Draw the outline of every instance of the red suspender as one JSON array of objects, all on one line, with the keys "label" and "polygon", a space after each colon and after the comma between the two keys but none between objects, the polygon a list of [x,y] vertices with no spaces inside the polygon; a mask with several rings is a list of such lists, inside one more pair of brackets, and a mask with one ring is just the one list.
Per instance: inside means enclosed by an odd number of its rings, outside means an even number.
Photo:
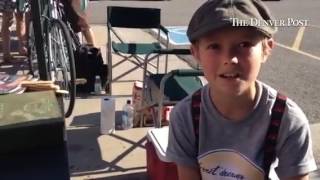
[{"label": "red suspender", "polygon": [[195,136],[195,146],[197,154],[198,154],[199,144],[199,126],[200,114],[201,96],[202,93],[201,92],[202,89],[198,89],[192,96],[191,109],[193,123],[193,127]]},{"label": "red suspender", "polygon": [[287,97],[279,93],[278,92],[277,97],[275,103],[272,109],[271,119],[265,140],[264,145],[264,158],[263,163],[264,163],[263,167],[265,172],[265,179],[268,179],[271,163],[275,160],[276,156],[276,149],[277,139],[279,132],[280,127],[283,114],[285,110]]},{"label": "red suspender", "polygon": [[[264,155],[263,166],[265,174],[265,179],[268,179],[269,171],[270,171],[270,167],[276,156],[276,150],[275,150],[277,142],[277,139],[279,132],[281,121],[286,105],[286,101],[287,97],[279,93],[278,92],[277,97],[274,106],[273,105],[270,123],[265,139],[264,146]],[[195,146],[197,154],[198,154],[199,146],[199,126],[200,116],[201,94],[201,89],[197,91],[192,95],[191,110],[193,123],[193,127],[195,136]]]}]

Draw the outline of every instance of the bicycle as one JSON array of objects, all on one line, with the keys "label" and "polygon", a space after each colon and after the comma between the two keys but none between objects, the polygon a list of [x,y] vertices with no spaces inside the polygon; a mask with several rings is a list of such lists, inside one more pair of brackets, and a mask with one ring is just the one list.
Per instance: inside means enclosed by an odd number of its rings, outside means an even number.
[{"label": "bicycle", "polygon": [[75,46],[73,40],[75,38],[70,35],[70,29],[62,19],[63,11],[60,0],[32,0],[28,2],[31,6],[31,12],[32,20],[30,23],[28,32],[29,36],[28,40],[29,54],[29,62],[31,73],[36,76],[38,76],[42,80],[52,80],[59,85],[62,90],[66,90],[68,93],[64,94],[63,97],[65,117],[69,117],[72,113],[74,107],[76,90],[75,79],[76,80],[73,50]]}]

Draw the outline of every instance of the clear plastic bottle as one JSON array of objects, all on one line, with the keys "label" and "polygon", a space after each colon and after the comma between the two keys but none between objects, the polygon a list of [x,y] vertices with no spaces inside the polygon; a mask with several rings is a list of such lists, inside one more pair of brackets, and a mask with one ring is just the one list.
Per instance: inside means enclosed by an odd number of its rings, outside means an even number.
[{"label": "clear plastic bottle", "polygon": [[122,129],[128,129],[133,127],[133,121],[134,113],[134,109],[131,103],[131,100],[127,100],[127,102],[124,106],[123,108],[122,121]]},{"label": "clear plastic bottle", "polygon": [[95,76],[94,91],[95,94],[100,94],[102,89],[100,76],[96,75],[98,76]]}]

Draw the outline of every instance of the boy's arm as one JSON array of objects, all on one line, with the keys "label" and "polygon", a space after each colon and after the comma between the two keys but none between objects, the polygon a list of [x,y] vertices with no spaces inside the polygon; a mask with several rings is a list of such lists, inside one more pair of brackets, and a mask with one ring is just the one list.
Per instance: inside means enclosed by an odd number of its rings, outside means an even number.
[{"label": "boy's arm", "polygon": [[312,141],[311,132],[308,119],[307,118],[299,106],[290,99],[287,99],[287,107],[281,123],[282,133],[279,134],[278,143],[278,151],[277,155],[279,159],[279,163],[275,170],[280,179],[288,180],[303,179],[301,180],[309,179],[309,173],[317,169],[316,161],[313,155],[312,145]]},{"label": "boy's arm", "polygon": [[199,168],[185,166],[177,165],[178,174],[179,180],[199,180],[201,179],[200,176]]}]

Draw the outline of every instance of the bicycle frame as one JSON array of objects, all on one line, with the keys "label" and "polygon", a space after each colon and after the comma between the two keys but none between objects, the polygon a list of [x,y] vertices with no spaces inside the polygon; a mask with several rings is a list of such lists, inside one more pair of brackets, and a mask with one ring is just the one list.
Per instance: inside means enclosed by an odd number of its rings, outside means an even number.
[{"label": "bicycle frame", "polygon": [[38,66],[39,75],[41,80],[51,80],[60,85],[61,90],[67,91],[63,98],[68,104],[66,107],[65,116],[67,117],[71,115],[74,106],[75,98],[75,79],[76,79],[72,44],[72,40],[70,36],[70,30],[62,19],[63,13],[62,7],[59,0],[31,0],[31,9],[33,22],[34,42],[36,51]]}]

